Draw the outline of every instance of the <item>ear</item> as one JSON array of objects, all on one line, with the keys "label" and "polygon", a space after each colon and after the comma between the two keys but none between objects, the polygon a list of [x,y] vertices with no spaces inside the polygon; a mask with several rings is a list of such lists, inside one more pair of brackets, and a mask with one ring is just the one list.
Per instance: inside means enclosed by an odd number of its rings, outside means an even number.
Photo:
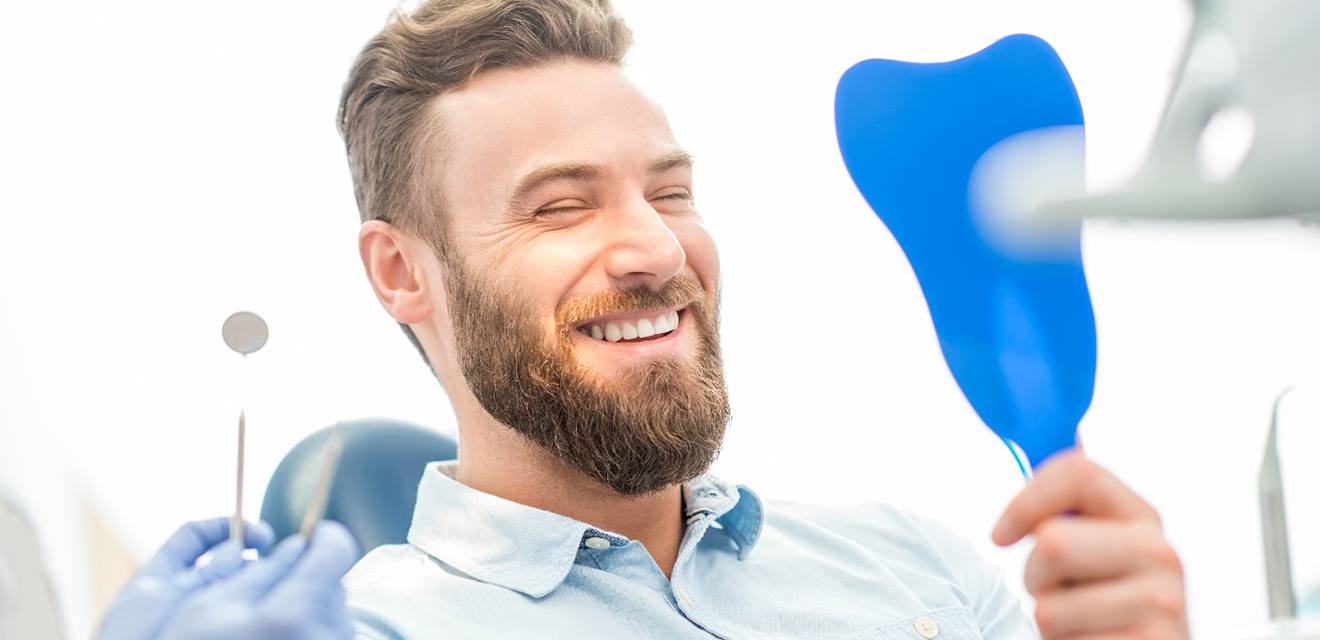
[{"label": "ear", "polygon": [[359,236],[359,252],[370,283],[378,299],[386,310],[398,322],[410,325],[425,321],[434,312],[425,261],[434,253],[421,250],[423,243],[382,220],[371,220],[362,225]]}]

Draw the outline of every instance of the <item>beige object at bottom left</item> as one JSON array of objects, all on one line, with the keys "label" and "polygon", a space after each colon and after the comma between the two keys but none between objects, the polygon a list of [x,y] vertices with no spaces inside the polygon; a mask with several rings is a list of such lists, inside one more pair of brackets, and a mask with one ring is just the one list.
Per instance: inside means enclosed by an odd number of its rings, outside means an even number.
[{"label": "beige object at bottom left", "polygon": [[65,634],[53,588],[43,562],[43,558],[35,530],[26,516],[4,496],[0,494],[0,639],[16,638],[64,638]]}]

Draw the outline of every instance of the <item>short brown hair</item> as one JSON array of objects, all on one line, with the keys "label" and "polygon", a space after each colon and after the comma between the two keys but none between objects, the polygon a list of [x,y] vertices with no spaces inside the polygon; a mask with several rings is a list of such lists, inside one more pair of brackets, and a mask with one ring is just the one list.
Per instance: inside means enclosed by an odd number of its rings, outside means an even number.
[{"label": "short brown hair", "polygon": [[[631,44],[631,32],[607,0],[429,0],[410,13],[396,12],[378,35],[371,39],[358,56],[341,95],[337,125],[345,143],[361,220],[382,219],[429,241],[443,260],[448,258],[447,226],[437,186],[422,178],[429,158],[440,142],[437,123],[426,118],[428,104],[442,93],[458,88],[484,69],[523,68],[565,58],[620,64]],[[412,343],[426,356],[411,329],[401,324]]]}]

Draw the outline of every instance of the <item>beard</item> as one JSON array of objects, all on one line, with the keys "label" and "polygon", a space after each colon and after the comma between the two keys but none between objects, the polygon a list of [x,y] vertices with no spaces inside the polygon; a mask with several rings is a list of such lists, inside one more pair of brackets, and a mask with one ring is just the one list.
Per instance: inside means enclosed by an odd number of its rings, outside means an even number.
[{"label": "beard", "polygon": [[[718,455],[730,413],[718,340],[718,293],[709,304],[699,283],[688,276],[675,276],[657,291],[641,286],[568,301],[557,310],[554,335],[546,336],[533,311],[497,285],[473,278],[457,256],[442,257],[460,368],[478,402],[491,416],[568,466],[624,496],[642,496],[702,475]],[[605,381],[594,375],[576,358],[571,336],[576,323],[610,313],[683,306],[692,322],[682,328],[699,332],[697,357],[644,360]]]}]

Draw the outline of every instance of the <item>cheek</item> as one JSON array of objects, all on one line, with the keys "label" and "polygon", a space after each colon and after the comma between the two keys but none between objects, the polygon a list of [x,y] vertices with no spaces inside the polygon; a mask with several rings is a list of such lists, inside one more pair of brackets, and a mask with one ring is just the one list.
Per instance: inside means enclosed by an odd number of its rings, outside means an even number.
[{"label": "cheek", "polygon": [[697,275],[705,290],[713,292],[718,282],[720,268],[718,252],[714,240],[703,226],[698,223],[692,223],[673,228],[676,237],[684,249],[688,265]]},{"label": "cheek", "polygon": [[495,268],[500,272],[500,280],[509,296],[517,299],[533,312],[546,331],[554,331],[554,314],[564,299],[568,297],[592,263],[592,251],[590,242],[557,241],[547,238],[540,242],[529,243],[505,256]]}]

